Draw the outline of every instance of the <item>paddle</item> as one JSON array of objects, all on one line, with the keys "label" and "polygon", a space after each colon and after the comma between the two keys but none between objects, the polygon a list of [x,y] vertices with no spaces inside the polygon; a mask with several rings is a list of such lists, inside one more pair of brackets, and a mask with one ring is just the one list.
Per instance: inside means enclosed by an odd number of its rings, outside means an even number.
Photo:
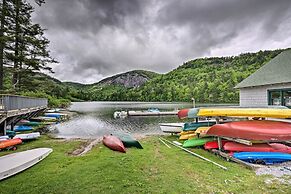
[{"label": "paddle", "polygon": [[167,144],[166,144],[160,137],[159,139],[160,141],[169,148],[172,148]]},{"label": "paddle", "polygon": [[225,170],[227,170],[227,168],[219,164],[204,157],[189,150],[178,145],[176,145],[176,144],[169,141],[163,138],[158,138],[165,141],[185,151],[197,157],[213,164]]}]

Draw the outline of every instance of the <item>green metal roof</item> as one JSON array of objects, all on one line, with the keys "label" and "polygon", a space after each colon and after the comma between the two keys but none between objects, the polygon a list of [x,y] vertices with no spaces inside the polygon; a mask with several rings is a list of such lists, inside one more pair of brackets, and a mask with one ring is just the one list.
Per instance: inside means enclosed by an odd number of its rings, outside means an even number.
[{"label": "green metal roof", "polygon": [[291,83],[291,49],[289,49],[281,53],[267,63],[255,72],[238,84],[235,88],[242,88],[256,86],[268,85],[272,84],[285,83]]}]

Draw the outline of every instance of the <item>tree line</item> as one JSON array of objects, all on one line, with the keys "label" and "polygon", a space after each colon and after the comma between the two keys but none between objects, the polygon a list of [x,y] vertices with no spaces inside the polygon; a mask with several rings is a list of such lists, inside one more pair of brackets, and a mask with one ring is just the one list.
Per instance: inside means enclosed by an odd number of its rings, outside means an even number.
[{"label": "tree line", "polygon": [[[48,48],[49,44],[49,40],[45,37],[43,28],[38,24],[32,22],[31,14],[35,11],[31,4],[24,0],[2,0],[0,3],[0,76],[0,91],[7,91],[11,93],[16,93],[22,90],[20,88],[29,85],[32,80],[31,75],[42,70],[46,70],[52,72],[52,70],[47,64],[56,63],[58,62],[51,56]],[[10,84],[8,84],[11,88],[5,88],[5,78],[9,77]],[[35,3],[39,6],[46,2],[43,0],[35,0]],[[7,69],[10,69],[11,74],[4,75]]]}]

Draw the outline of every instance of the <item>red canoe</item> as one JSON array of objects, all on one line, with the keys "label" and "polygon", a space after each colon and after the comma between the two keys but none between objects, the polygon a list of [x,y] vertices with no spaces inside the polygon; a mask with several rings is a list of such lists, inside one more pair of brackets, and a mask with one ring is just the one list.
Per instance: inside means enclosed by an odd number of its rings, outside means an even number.
[{"label": "red canoe", "polygon": [[3,149],[11,147],[22,143],[22,140],[19,138],[15,138],[17,139],[11,139],[3,141],[0,142],[0,149]]},{"label": "red canoe", "polygon": [[251,120],[247,121],[243,121],[233,122],[221,124],[217,124],[213,126],[208,130],[206,134],[212,136],[217,136],[237,138],[252,140],[274,140],[272,141],[281,140],[291,140],[291,123],[282,122],[274,121],[268,121],[264,120],[260,121]]},{"label": "red canoe", "polygon": [[110,135],[106,135],[104,136],[103,137],[103,144],[109,148],[113,150],[125,153],[126,151],[124,146],[121,140],[115,136]]},{"label": "red canoe", "polygon": [[291,153],[291,147],[287,146],[283,144],[277,143],[265,144],[267,143],[254,144],[251,146],[246,145],[234,142],[228,142],[223,146],[224,150],[232,152],[276,152],[287,153]]},{"label": "red canoe", "polygon": [[[218,143],[218,141],[210,141],[212,142],[208,142],[204,144],[204,149],[208,150],[213,149],[218,149],[219,148]],[[228,142],[227,140],[226,140],[222,140],[222,146],[226,145],[224,144]]]}]

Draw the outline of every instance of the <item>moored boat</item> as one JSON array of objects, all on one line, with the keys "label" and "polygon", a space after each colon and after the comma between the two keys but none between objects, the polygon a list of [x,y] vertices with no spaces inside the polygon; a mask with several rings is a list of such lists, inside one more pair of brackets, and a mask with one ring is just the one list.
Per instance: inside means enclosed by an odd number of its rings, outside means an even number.
[{"label": "moored boat", "polygon": [[227,137],[236,138],[238,138],[250,140],[264,140],[266,141],[291,140],[291,123],[282,122],[274,121],[260,120],[262,121],[251,120],[247,120],[249,121],[240,121],[221,124],[217,124],[213,126],[207,131],[207,135]]},{"label": "moored boat", "polygon": [[120,139],[115,136],[111,135],[105,135],[104,137],[103,135],[103,139],[102,141],[104,145],[111,149],[115,151],[117,151],[121,152],[126,153],[126,151],[124,145]]}]

